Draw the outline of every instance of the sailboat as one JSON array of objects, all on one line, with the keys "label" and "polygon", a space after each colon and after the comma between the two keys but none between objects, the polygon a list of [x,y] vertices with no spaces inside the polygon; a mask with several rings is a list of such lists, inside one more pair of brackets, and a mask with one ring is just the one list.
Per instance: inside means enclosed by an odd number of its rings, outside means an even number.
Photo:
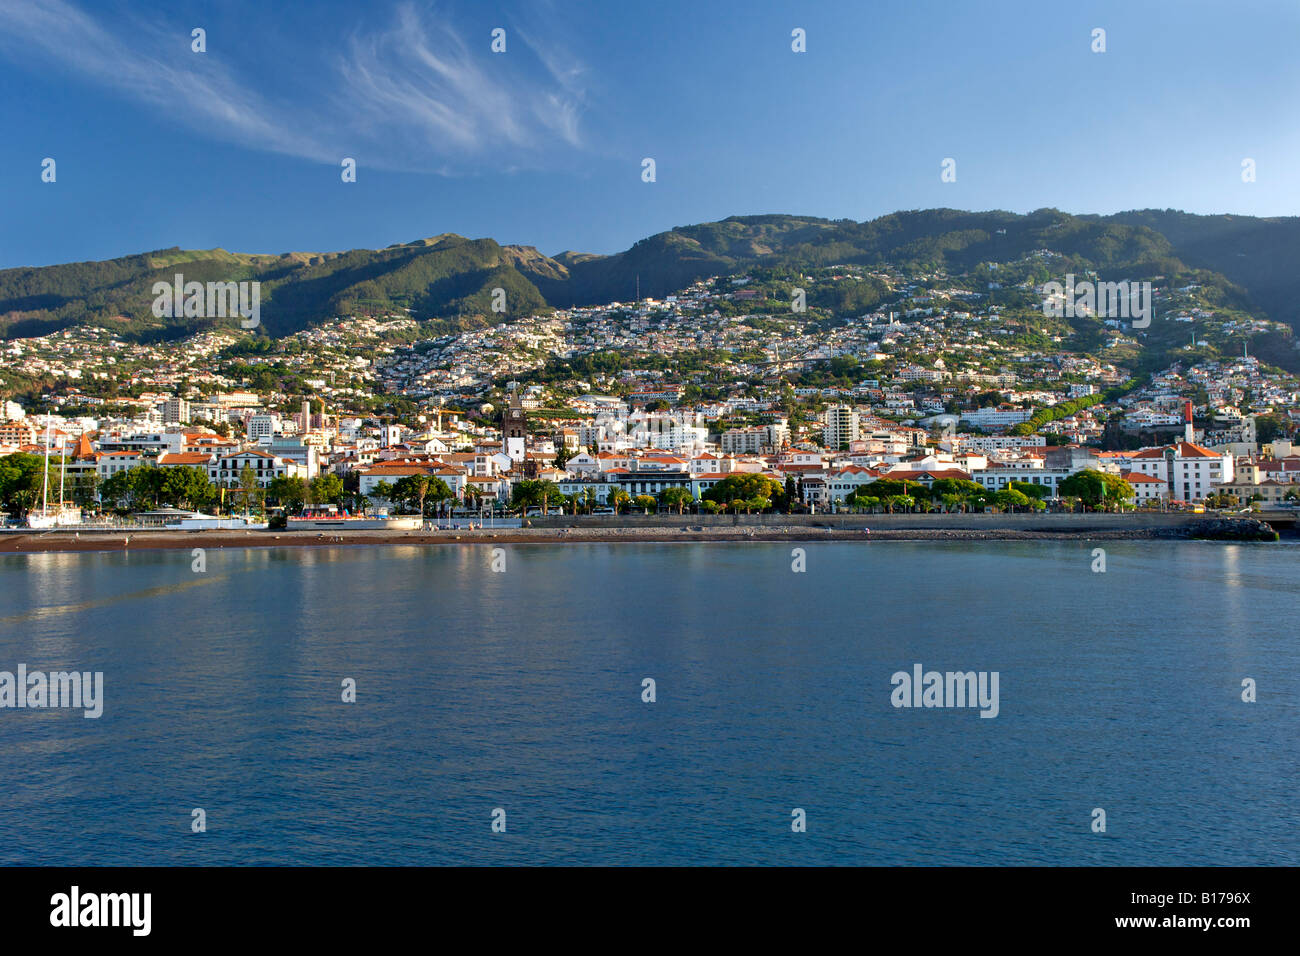
[{"label": "sailboat", "polygon": [[51,426],[47,421],[43,475],[42,507],[39,513],[34,511],[29,513],[27,520],[28,527],[35,529],[50,529],[62,526],[81,524],[81,509],[75,506],[69,508],[63,498],[65,484],[66,462],[66,453],[61,453],[61,465],[59,489],[59,502],[57,508],[51,509],[48,502],[49,478],[48,468],[51,443]]}]

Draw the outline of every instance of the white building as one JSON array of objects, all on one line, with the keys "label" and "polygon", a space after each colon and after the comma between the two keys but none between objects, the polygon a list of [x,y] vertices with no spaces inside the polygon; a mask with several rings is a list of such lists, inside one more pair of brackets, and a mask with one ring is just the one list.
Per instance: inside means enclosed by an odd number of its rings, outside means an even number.
[{"label": "white building", "polygon": [[727,454],[759,454],[769,450],[776,451],[789,443],[790,434],[788,426],[782,422],[748,428],[730,429],[721,435],[721,451]]},{"label": "white building", "polygon": [[848,447],[850,443],[860,439],[860,420],[857,411],[849,406],[834,405],[827,408],[823,415],[824,432],[823,445],[830,450],[839,450]]},{"label": "white building", "polygon": [[1046,445],[1046,438],[1041,435],[1018,436],[1010,435],[976,436],[972,435],[958,435],[958,440],[961,448],[987,452],[1024,447],[1042,447]]},{"label": "white building", "polygon": [[181,398],[173,397],[165,400],[160,407],[161,416],[164,424],[189,424],[191,420],[191,411],[189,402]]},{"label": "white building", "polygon": [[96,468],[98,477],[101,482],[120,472],[139,466],[143,463],[143,455],[137,451],[115,451],[111,452],[95,452]]},{"label": "white building", "polygon": [[250,416],[247,428],[248,439],[255,442],[263,438],[269,438],[279,433],[281,429],[281,423],[279,414],[257,414]]},{"label": "white building", "polygon": [[862,487],[878,480],[878,476],[869,469],[851,465],[837,471],[829,471],[820,476],[821,482],[805,481],[805,499],[812,503],[824,505],[832,503],[841,503],[857,495]]},{"label": "white building", "polygon": [[1050,489],[1050,497],[1059,497],[1057,488],[1061,482],[1076,470],[1067,468],[1043,468],[1027,469],[1002,465],[992,465],[986,468],[976,469],[971,472],[971,479],[993,492],[1009,489],[1014,482],[1043,485]]},{"label": "white building", "polygon": [[1120,476],[1131,485],[1135,492],[1135,504],[1139,506],[1150,506],[1156,504],[1161,500],[1168,500],[1168,490],[1166,482],[1156,477],[1138,472],[1129,471],[1124,473]]},{"label": "white building", "polygon": [[962,414],[962,419],[973,427],[984,428],[990,428],[1009,427],[1027,421],[1032,415],[1032,411],[1025,409],[1005,409],[988,407]]},{"label": "white building", "polygon": [[225,486],[239,485],[241,479],[241,475],[245,468],[251,470],[259,487],[267,487],[274,478],[299,475],[301,469],[295,464],[259,451],[241,451],[217,457],[208,468],[209,480]]},{"label": "white building", "polygon": [[1231,481],[1234,475],[1234,459],[1230,453],[1220,454],[1190,442],[1184,441],[1172,445],[1142,450],[1133,454],[1131,460],[1131,471],[1160,479],[1165,485],[1165,495],[1169,500],[1195,502],[1217,492],[1216,485]]}]

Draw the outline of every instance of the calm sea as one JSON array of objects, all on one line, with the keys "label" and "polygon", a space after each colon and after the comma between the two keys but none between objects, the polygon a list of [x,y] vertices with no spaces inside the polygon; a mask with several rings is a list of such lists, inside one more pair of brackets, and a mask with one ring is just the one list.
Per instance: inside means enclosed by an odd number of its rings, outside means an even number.
[{"label": "calm sea", "polygon": [[[510,545],[496,573],[490,546],[209,550],[201,572],[188,551],[0,557],[0,669],[103,671],[105,708],[99,720],[72,711],[0,709],[0,864],[1300,864],[1295,788],[1300,759],[1299,545],[1105,542],[1106,573],[1095,573],[1092,542],[908,543],[804,543],[806,572],[793,572],[790,544]],[[920,664],[927,670],[999,673],[999,714],[990,720],[971,708],[894,708],[891,675]],[[1094,808],[1106,811],[1106,832],[1092,832]],[[341,701],[344,680],[355,680],[356,703]],[[202,808],[207,832],[192,833],[193,810]],[[1245,679],[1256,682],[1258,701],[1242,702]],[[792,831],[794,809],[805,811],[807,832]],[[643,702],[643,679],[654,679],[655,702]],[[505,811],[505,833],[492,832],[495,809]]]}]

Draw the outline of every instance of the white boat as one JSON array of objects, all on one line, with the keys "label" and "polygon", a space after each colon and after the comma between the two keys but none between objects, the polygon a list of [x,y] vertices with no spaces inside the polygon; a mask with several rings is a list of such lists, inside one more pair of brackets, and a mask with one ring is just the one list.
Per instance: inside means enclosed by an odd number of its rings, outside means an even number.
[{"label": "white boat", "polygon": [[261,530],[267,528],[267,523],[255,521],[248,517],[231,516],[223,517],[211,515],[200,512],[167,507],[136,513],[135,518],[140,524],[165,530],[199,531],[204,530]]},{"label": "white boat", "polygon": [[418,516],[391,517],[386,515],[374,516],[353,516],[340,511],[336,505],[307,505],[300,515],[286,517],[287,530],[329,530],[336,531],[349,530],[421,530],[425,520]]},{"label": "white boat", "polygon": [[75,526],[82,524],[82,513],[79,507],[65,505],[63,508],[49,507],[30,512],[27,517],[27,527],[34,529],[51,529],[60,527]]},{"label": "white boat", "polygon": [[43,477],[42,506],[40,510],[30,512],[27,517],[27,527],[34,529],[50,529],[67,526],[80,525],[82,520],[81,509],[75,505],[71,506],[63,500],[64,485],[66,468],[66,453],[61,454],[61,465],[59,495],[59,504],[51,509],[48,500],[49,481],[48,468],[51,440],[51,426],[47,419]]}]

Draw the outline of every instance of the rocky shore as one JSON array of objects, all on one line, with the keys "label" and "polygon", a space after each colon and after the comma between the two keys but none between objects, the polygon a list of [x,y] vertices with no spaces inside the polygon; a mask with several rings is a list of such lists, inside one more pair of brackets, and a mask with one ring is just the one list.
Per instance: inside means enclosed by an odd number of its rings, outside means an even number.
[{"label": "rocky shore", "polygon": [[1210,540],[1241,541],[1279,541],[1279,533],[1265,522],[1254,518],[1239,517],[1237,518],[1208,518],[1197,521],[1182,529],[1170,529],[1162,536]]}]

